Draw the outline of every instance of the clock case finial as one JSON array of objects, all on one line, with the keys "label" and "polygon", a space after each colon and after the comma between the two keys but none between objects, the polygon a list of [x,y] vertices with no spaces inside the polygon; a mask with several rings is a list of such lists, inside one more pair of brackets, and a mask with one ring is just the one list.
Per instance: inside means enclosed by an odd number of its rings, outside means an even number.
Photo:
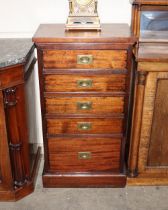
[{"label": "clock case finial", "polygon": [[100,20],[98,14],[97,5],[98,7],[98,1],[96,0],[87,0],[85,1],[89,3],[88,4],[82,5],[79,4],[79,0],[69,0],[69,14],[68,19],[66,25],[66,30],[93,30],[100,31],[101,29]]}]

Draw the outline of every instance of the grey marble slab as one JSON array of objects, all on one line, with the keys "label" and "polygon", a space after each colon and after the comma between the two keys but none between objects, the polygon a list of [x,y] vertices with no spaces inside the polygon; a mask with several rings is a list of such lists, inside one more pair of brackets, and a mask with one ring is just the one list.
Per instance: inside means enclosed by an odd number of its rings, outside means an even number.
[{"label": "grey marble slab", "polygon": [[1,69],[1,68],[5,67],[22,63],[24,63],[26,59],[29,55],[29,54],[33,47],[34,49],[34,45],[31,40],[32,39],[19,39],[21,38],[16,39],[10,38],[6,39],[2,38],[1,40],[0,38],[0,71]]}]

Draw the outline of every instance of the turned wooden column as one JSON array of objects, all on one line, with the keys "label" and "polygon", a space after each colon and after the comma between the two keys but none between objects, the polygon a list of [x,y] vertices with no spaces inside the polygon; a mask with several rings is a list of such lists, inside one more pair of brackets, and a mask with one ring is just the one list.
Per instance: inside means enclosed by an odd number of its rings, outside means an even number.
[{"label": "turned wooden column", "polygon": [[0,91],[0,189],[7,189],[7,190],[12,188],[12,181],[11,168],[9,154],[8,143],[6,127],[5,120],[4,104],[3,95],[2,91]]},{"label": "turned wooden column", "polygon": [[129,165],[128,164],[129,170],[129,176],[132,177],[136,177],[138,174],[138,157],[139,149],[140,137],[141,125],[143,109],[144,93],[146,81],[147,72],[138,72],[137,85],[135,96],[134,110],[133,117],[131,140],[130,150]]},{"label": "turned wooden column", "polygon": [[[27,123],[24,121],[26,120],[23,115],[24,103],[20,101],[22,97],[23,92],[24,88],[21,84],[20,86],[9,88],[4,91],[5,100],[7,125],[8,133],[9,145],[10,153],[14,182],[15,187],[20,187],[24,185],[30,178],[29,169],[28,144],[25,144],[23,136],[27,135],[27,134],[23,125],[23,124]],[[25,151],[25,147],[26,147],[27,153],[23,152]],[[19,114],[22,113],[22,115]],[[27,157],[24,156],[26,155]]]},{"label": "turned wooden column", "polygon": [[139,5],[134,4],[132,8],[132,18],[131,29],[134,35],[136,35],[138,38],[140,35],[140,20],[141,22],[140,18],[141,6]]}]

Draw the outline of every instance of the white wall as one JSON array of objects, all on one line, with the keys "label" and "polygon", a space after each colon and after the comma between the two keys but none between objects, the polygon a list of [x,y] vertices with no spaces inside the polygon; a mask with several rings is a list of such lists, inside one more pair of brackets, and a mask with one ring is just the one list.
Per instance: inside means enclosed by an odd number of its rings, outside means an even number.
[{"label": "white wall", "polygon": [[[40,23],[65,23],[68,15],[68,0],[0,0],[0,38],[27,37],[32,37]],[[115,23],[126,23],[130,24],[131,16],[131,6],[128,0],[99,0],[99,8],[98,8],[100,19],[102,23],[110,23],[108,22]],[[35,89],[36,95],[35,99],[37,120],[36,121],[36,125],[31,125],[37,129],[37,133],[36,135],[39,143],[42,143],[42,135],[40,113],[39,91],[38,82],[37,67],[34,75],[35,79]]]},{"label": "white wall", "polygon": [[[36,29],[40,23],[65,23],[68,15],[68,0],[0,0],[0,37],[15,37],[32,36]],[[131,10],[131,6],[128,0],[99,0],[99,13],[102,24],[104,22],[119,22],[130,23]]]}]

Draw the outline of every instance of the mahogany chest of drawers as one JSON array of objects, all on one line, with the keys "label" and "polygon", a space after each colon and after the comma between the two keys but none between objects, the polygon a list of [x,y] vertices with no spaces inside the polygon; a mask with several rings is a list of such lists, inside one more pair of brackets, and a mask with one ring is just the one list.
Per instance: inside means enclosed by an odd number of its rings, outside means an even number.
[{"label": "mahogany chest of drawers", "polygon": [[130,92],[132,69],[132,47],[135,42],[135,38],[131,36],[130,31],[128,26],[124,24],[106,24],[102,25],[102,32],[65,32],[64,25],[58,24],[51,24],[49,25],[40,25],[40,26],[33,39],[36,45],[38,52],[42,115],[43,119],[43,132],[45,152],[45,162],[43,176],[43,181],[44,187],[84,187],[88,186],[95,187],[103,186],[122,187],[126,185],[125,164],[125,145],[127,140],[128,128]]}]

